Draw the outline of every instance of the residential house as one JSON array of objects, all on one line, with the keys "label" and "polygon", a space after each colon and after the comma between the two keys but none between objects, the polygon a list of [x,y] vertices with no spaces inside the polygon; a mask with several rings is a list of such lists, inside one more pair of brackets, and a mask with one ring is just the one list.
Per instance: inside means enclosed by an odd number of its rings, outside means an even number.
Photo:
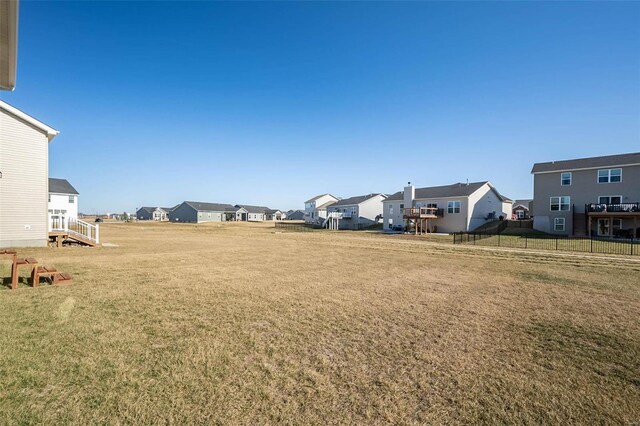
[{"label": "residential house", "polygon": [[247,213],[242,216],[242,220],[251,221],[264,221],[266,218],[267,211],[270,210],[268,207],[261,206],[243,205],[236,205],[235,207],[239,208],[243,208]]},{"label": "residential house", "polygon": [[528,199],[524,199],[520,200],[515,200],[513,204],[513,217],[516,219],[530,219],[531,215],[530,213],[531,207],[531,202],[534,200]]},{"label": "residential house", "polygon": [[566,235],[607,237],[628,236],[640,237],[640,152],[614,155],[539,163],[534,164],[532,171],[534,178],[534,196],[532,210],[534,229],[554,234]]},{"label": "residential house", "polygon": [[289,210],[286,214],[286,220],[304,220],[305,218],[305,212],[301,210]]},{"label": "residential house", "polygon": [[136,219],[140,220],[169,221],[169,214],[172,208],[153,207],[142,207],[136,211]]},{"label": "residential house", "polygon": [[75,188],[65,179],[53,178],[49,178],[48,183],[48,206],[49,222],[55,222],[68,227],[70,221],[74,222],[78,220],[78,202],[79,194]]},{"label": "residential house", "polygon": [[229,204],[210,203],[202,202],[185,201],[173,209],[170,213],[169,217],[171,222],[199,223],[210,222],[232,221],[241,220],[240,216],[246,214],[246,210]]},{"label": "residential house", "polygon": [[287,214],[277,209],[267,209],[265,212],[265,220],[268,221],[278,221],[285,220]]},{"label": "residential house", "polygon": [[496,188],[487,181],[469,183],[457,183],[443,186],[416,188],[410,184],[401,191],[390,196],[383,201],[384,207],[384,217],[383,226],[385,230],[413,230],[417,233],[432,232],[467,232],[475,229],[490,220],[498,219],[499,217],[510,218],[512,214],[512,201],[498,192]]},{"label": "residential house", "polygon": [[49,191],[48,174],[48,144],[60,132],[6,103],[0,100],[0,247],[46,246],[48,242],[48,195]]},{"label": "residential house", "polygon": [[378,193],[371,193],[371,194],[356,196],[339,200],[327,207],[327,221],[330,229],[348,229],[352,230],[361,229],[375,224],[379,222],[383,215],[383,201],[388,197],[384,194]]},{"label": "residential house", "polygon": [[305,218],[304,216],[305,223],[321,225],[327,217],[327,208],[331,205],[339,200],[339,198],[327,193],[315,197],[305,201]]}]

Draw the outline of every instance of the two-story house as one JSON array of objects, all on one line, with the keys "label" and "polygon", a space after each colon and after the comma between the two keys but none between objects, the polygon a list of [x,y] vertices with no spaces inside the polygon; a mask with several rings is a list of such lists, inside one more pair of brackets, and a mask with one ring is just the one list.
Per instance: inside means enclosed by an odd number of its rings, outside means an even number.
[{"label": "two-story house", "polygon": [[640,236],[640,153],[625,154],[549,162],[533,164],[532,173],[534,177],[534,199],[532,205],[532,215],[534,219],[534,228],[541,231],[556,234],[567,235],[609,237]]},{"label": "two-story house", "polygon": [[305,223],[321,225],[327,217],[327,208],[331,205],[339,200],[339,198],[327,193],[328,194],[322,194],[305,201],[305,213],[304,217]]},{"label": "two-story house", "polygon": [[475,229],[488,221],[501,218],[510,219],[512,214],[512,201],[498,192],[496,188],[487,181],[469,183],[457,183],[443,186],[416,188],[410,184],[401,191],[390,196],[383,201],[384,207],[384,230],[396,230],[413,231],[417,233],[434,232],[467,232]]},{"label": "two-story house", "polygon": [[354,230],[361,229],[378,223],[383,214],[383,206],[382,202],[388,197],[384,194],[378,193],[371,193],[371,194],[356,196],[340,200],[327,207],[327,217],[331,224],[330,229],[347,229]]},{"label": "two-story house", "polygon": [[65,179],[53,178],[49,178],[48,189],[49,189],[48,204],[49,222],[59,220],[68,225],[69,221],[77,221],[78,217],[78,202],[79,194],[75,188]]}]

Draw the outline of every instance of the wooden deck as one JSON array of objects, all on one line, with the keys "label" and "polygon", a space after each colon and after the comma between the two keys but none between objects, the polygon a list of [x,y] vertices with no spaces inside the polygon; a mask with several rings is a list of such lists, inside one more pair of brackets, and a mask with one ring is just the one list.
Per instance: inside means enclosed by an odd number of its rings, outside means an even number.
[{"label": "wooden deck", "polygon": [[64,242],[68,242],[94,247],[98,245],[96,242],[91,240],[87,238],[84,238],[80,235],[75,233],[71,233],[64,231],[50,231],[49,234],[49,240],[52,245],[56,247],[62,247]]},{"label": "wooden deck", "polygon": [[403,208],[403,217],[406,219],[434,219],[443,216],[443,212],[442,209],[429,207],[421,207],[417,208]]}]

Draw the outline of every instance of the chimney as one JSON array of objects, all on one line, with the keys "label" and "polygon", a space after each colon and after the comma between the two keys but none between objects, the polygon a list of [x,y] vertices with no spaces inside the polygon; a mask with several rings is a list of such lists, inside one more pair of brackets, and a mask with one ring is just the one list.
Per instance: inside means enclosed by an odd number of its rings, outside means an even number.
[{"label": "chimney", "polygon": [[408,182],[406,187],[405,185],[404,190],[404,206],[405,208],[409,208],[413,207],[413,201],[415,198],[415,187],[410,183],[412,182]]}]

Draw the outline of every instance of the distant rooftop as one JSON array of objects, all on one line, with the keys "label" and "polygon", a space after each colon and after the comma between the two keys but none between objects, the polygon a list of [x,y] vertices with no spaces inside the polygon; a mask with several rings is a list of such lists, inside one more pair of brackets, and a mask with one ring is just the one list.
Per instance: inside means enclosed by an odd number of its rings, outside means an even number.
[{"label": "distant rooftop", "polygon": [[534,163],[531,173],[539,173],[559,171],[604,167],[619,166],[635,164],[640,164],[640,152],[635,153],[613,155],[566,160],[538,163]]}]

